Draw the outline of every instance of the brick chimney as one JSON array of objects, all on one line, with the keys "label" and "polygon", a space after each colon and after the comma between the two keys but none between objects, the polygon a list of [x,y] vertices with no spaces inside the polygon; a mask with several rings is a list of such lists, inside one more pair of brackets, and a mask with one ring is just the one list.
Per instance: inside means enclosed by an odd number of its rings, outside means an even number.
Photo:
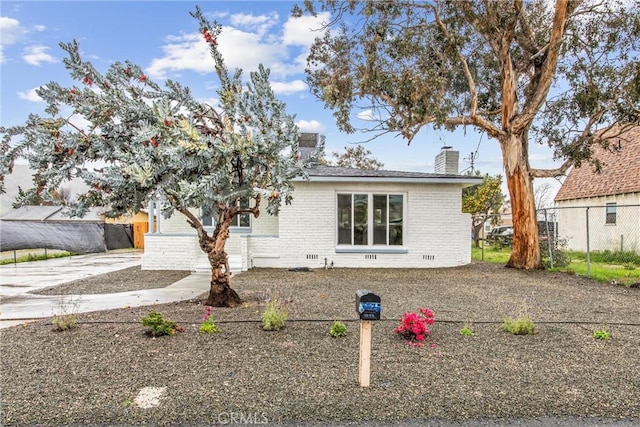
[{"label": "brick chimney", "polygon": [[459,151],[452,150],[452,146],[443,146],[440,152],[435,159],[435,174],[459,175]]},{"label": "brick chimney", "polygon": [[314,152],[318,146],[319,138],[319,133],[300,133],[298,143],[299,141],[299,146],[298,150],[301,159],[306,159],[310,157]]}]

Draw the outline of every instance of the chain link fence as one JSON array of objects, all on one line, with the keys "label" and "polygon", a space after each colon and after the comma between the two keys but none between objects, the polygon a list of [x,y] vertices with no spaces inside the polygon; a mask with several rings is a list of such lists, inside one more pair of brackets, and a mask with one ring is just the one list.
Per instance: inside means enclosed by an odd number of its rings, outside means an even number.
[{"label": "chain link fence", "polygon": [[[602,262],[619,265],[627,263],[638,264],[640,259],[640,205],[608,203],[603,205],[556,207],[537,210],[541,256],[546,267],[568,267],[572,255],[586,260],[587,275],[590,276],[591,262]],[[477,233],[476,247],[482,247],[484,260],[484,247],[499,248],[511,247],[512,239],[511,217],[486,215],[474,217],[474,237]]]},{"label": "chain link fence", "polygon": [[543,256],[548,259],[549,267],[558,266],[567,260],[553,259],[567,251],[582,252],[586,254],[587,272],[589,276],[590,262],[595,257],[601,261],[613,260],[617,263],[634,262],[640,255],[640,205],[621,205],[614,203],[604,205],[561,207],[542,209],[538,211],[539,231]]}]

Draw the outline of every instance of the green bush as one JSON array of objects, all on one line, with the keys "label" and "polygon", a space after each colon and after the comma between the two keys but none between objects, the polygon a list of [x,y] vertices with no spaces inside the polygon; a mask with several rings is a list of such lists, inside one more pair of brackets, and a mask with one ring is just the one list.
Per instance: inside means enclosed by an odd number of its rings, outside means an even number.
[{"label": "green bush", "polygon": [[607,330],[603,328],[604,329],[595,330],[592,335],[594,339],[603,340],[607,340],[611,338],[611,334]]},{"label": "green bush", "polygon": [[[560,268],[569,266],[571,262],[571,258],[567,249],[568,241],[565,239],[558,239],[555,242],[551,241],[552,247],[551,255],[552,255],[554,268]],[[545,268],[551,268],[551,261],[549,251],[549,240],[545,238],[541,238],[539,244],[540,248],[541,260]]]},{"label": "green bush", "polygon": [[203,322],[199,327],[199,332],[203,334],[210,334],[220,332],[220,330],[215,324],[212,318],[210,317],[203,321]]},{"label": "green bush", "polygon": [[337,321],[335,321],[331,327],[329,332],[331,336],[335,338],[339,337],[343,337],[347,335],[347,329],[343,322]]},{"label": "green bush", "polygon": [[474,331],[472,330],[468,324],[465,324],[461,330],[460,329],[460,334],[465,337],[474,335]]},{"label": "green bush", "polygon": [[142,325],[148,328],[147,334],[154,337],[166,335],[174,335],[178,332],[183,332],[184,330],[182,327],[178,326],[176,322],[164,319],[161,313],[157,312],[150,312],[149,315],[142,317],[141,321]]},{"label": "green bush", "polygon": [[277,331],[283,328],[285,325],[288,315],[283,303],[275,297],[268,302],[267,307],[261,317],[262,321],[263,329],[267,331]]},{"label": "green bush", "polygon": [[590,254],[590,260],[593,262],[599,262],[611,264],[617,264],[622,265],[629,264],[633,264],[640,267],[640,254],[633,251],[615,251],[605,250],[603,251],[592,251]]},{"label": "green bush", "polygon": [[535,333],[535,324],[531,317],[528,313],[521,313],[516,317],[507,316],[503,319],[502,328],[503,330],[512,334],[517,335],[526,335]]},{"label": "green bush", "polygon": [[55,327],[55,331],[66,331],[77,327],[77,321],[75,315],[71,314],[66,314],[64,315],[54,316],[52,319],[52,323]]}]

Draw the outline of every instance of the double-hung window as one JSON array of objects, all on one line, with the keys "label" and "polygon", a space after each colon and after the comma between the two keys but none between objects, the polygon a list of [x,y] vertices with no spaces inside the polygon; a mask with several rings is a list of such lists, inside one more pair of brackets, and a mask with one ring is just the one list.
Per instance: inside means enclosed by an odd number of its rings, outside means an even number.
[{"label": "double-hung window", "polygon": [[396,194],[347,193],[337,194],[337,241],[338,245],[367,246],[403,246],[404,219],[404,194]]},{"label": "double-hung window", "polygon": [[610,224],[615,225],[616,223],[617,205],[614,201],[614,203],[607,203],[606,206],[606,213],[605,224]]}]

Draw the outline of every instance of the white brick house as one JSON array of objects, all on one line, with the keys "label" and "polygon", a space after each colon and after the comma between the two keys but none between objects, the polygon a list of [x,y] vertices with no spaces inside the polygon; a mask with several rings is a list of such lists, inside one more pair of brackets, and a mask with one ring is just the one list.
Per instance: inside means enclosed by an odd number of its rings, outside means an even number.
[{"label": "white brick house", "polygon": [[[319,268],[332,264],[336,267],[411,268],[451,267],[471,263],[470,229],[471,215],[461,213],[461,195],[463,187],[482,183],[482,178],[457,175],[453,173],[424,173],[353,169],[322,166],[316,166],[309,171],[309,181],[301,180],[297,181],[292,205],[283,206],[277,218],[264,213],[257,218],[240,218],[226,244],[232,270],[244,270],[254,267],[269,267],[280,268],[303,267]],[[161,220],[156,232],[145,234],[145,253],[143,257],[143,269],[173,269],[197,271],[205,271],[210,269],[205,254],[199,249],[195,232],[191,229],[182,215],[177,214],[168,220]]]}]

